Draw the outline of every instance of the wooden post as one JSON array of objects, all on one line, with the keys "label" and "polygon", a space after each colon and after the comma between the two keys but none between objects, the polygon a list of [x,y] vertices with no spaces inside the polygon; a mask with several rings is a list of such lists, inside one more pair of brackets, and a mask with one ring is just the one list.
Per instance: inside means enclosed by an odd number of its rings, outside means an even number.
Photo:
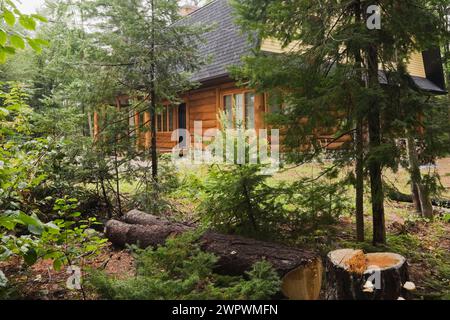
[{"label": "wooden post", "polygon": [[264,118],[265,107],[264,102],[264,95],[262,94],[256,94],[255,97],[255,107],[254,105],[255,111],[255,129],[258,134],[259,130],[260,129],[265,129]]},{"label": "wooden post", "polygon": [[96,142],[98,141],[99,131],[99,115],[97,111],[95,111],[94,114],[94,142]]},{"label": "wooden post", "polygon": [[144,113],[145,139],[145,149],[148,150],[150,149],[151,145],[151,127],[150,123],[151,119],[150,114],[148,111]]},{"label": "wooden post", "polygon": [[222,108],[221,101],[221,93],[220,88],[216,88],[216,113],[217,129],[219,130],[223,130],[220,117]]}]

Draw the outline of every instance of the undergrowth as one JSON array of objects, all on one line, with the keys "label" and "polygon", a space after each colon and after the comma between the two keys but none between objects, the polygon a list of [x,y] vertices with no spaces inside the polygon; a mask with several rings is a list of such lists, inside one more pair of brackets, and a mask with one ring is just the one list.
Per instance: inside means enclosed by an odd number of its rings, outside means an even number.
[{"label": "undergrowth", "polygon": [[101,298],[116,300],[234,300],[242,299],[257,300],[268,299],[275,295],[280,289],[280,279],[269,263],[264,261],[257,262],[250,271],[241,277],[234,277],[218,275],[213,271],[218,259],[212,254],[201,251],[195,241],[199,235],[189,233],[176,238],[169,239],[165,246],[161,246],[154,250],[150,248],[145,250],[134,249],[136,260],[136,273],[135,277],[124,279],[113,278],[102,272],[92,271],[89,279],[89,283]]}]

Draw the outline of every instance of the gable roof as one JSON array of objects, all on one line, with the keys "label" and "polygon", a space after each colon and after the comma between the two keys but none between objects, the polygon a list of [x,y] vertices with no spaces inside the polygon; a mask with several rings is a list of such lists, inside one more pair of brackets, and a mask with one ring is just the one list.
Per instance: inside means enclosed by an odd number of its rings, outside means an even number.
[{"label": "gable roof", "polygon": [[[256,35],[253,37],[255,41],[250,41],[250,34],[243,32],[235,22],[234,10],[228,0],[215,0],[198,9],[182,19],[179,23],[194,24],[198,24],[214,28],[203,35],[205,41],[200,46],[199,50],[200,55],[210,58],[210,61],[202,69],[194,74],[191,79],[194,81],[204,82],[215,79],[229,76],[229,67],[242,64],[242,57],[251,54],[253,49],[257,46]],[[445,85],[445,81],[442,81],[442,85],[436,82],[434,78],[429,76],[430,70],[425,77],[411,76],[414,86],[421,90],[437,94],[446,94]],[[425,67],[429,69],[433,66],[433,75],[443,77],[443,68],[439,50],[427,59],[424,59]],[[380,78],[380,84],[387,84],[387,81],[381,73]]]},{"label": "gable roof", "polygon": [[234,21],[235,17],[233,13],[233,9],[228,0],[216,0],[198,9],[189,15],[182,19],[183,23],[194,24],[200,24],[213,27],[213,29],[204,35],[205,42],[200,45],[200,55],[209,57],[210,62],[199,71],[193,75],[192,80],[201,82],[229,75],[228,67],[241,64],[241,58],[251,52],[255,45],[250,43],[248,34],[244,34]]}]

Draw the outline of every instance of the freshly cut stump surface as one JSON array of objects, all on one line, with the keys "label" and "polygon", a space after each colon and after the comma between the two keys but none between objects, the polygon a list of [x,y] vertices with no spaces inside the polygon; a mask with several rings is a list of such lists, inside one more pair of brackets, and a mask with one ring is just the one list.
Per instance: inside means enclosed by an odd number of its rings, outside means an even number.
[{"label": "freshly cut stump surface", "polygon": [[329,253],[327,257],[327,264],[326,271],[327,281],[326,298],[330,300],[398,300],[399,297],[406,298],[410,295],[403,287],[408,280],[407,260],[402,256],[394,253],[374,253],[364,254],[362,250],[344,249],[340,249]]}]

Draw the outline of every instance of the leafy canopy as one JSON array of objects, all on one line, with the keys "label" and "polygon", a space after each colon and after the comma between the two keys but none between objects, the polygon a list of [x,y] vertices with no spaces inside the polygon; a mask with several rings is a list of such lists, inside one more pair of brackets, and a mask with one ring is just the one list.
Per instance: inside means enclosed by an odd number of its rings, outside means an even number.
[{"label": "leafy canopy", "polygon": [[46,18],[38,14],[32,14],[30,15],[21,13],[18,9],[13,0],[2,0],[0,10],[0,15],[2,23],[0,25],[0,63],[4,63],[9,55],[15,54],[17,49],[25,49],[26,44],[37,52],[41,52],[43,47],[48,45],[48,41],[38,38],[34,38],[28,35],[28,31],[36,31],[38,22],[47,22]]}]

